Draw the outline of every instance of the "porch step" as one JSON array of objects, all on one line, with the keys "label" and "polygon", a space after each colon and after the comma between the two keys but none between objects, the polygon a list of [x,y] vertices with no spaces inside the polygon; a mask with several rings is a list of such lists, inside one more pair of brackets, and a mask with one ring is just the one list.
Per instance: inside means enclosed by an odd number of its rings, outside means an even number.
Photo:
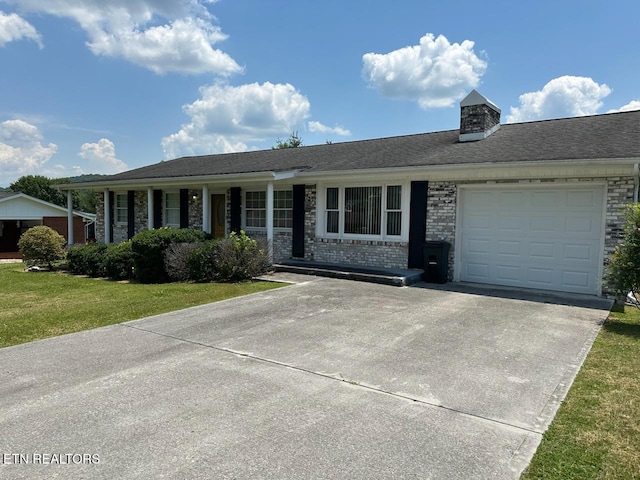
[{"label": "porch step", "polygon": [[401,287],[414,284],[423,280],[423,270],[390,269],[367,267],[345,264],[336,264],[291,260],[287,260],[273,265],[275,271],[312,275],[382,284]]}]

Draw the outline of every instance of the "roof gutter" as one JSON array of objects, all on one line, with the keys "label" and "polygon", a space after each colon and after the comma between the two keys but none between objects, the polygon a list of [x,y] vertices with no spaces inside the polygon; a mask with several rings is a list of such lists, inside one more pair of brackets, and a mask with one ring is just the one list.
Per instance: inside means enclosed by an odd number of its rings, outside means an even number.
[{"label": "roof gutter", "polygon": [[290,172],[284,172],[264,171],[262,172],[254,172],[231,174],[203,175],[198,176],[145,178],[122,180],[102,180],[91,182],[82,182],[53,185],[53,187],[63,190],[73,190],[83,188],[88,188],[90,189],[102,187],[107,188],[114,186],[130,186],[134,187],[153,186],[164,186],[168,184],[180,183],[182,185],[201,185],[204,183],[228,183],[232,181],[260,181],[277,180],[285,178],[292,178],[296,175],[296,171]]}]

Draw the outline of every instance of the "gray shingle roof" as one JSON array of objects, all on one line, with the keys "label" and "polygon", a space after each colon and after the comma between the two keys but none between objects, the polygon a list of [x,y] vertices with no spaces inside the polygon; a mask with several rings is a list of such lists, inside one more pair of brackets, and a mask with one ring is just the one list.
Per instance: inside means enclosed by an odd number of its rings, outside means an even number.
[{"label": "gray shingle roof", "polygon": [[100,179],[101,182],[262,172],[300,170],[307,172],[330,172],[352,170],[420,166],[438,166],[493,163],[575,160],[640,158],[640,111],[502,125],[498,131],[486,139],[475,142],[459,143],[457,130],[286,149],[185,157],[143,167]]}]

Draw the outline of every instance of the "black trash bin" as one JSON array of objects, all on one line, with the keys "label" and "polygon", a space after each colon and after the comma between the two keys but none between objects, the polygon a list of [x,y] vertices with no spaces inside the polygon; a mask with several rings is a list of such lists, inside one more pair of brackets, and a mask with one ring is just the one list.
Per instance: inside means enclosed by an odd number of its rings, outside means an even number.
[{"label": "black trash bin", "polygon": [[424,262],[424,281],[431,283],[437,283],[442,284],[447,282],[449,266],[449,255],[450,243],[443,241],[426,241],[423,246]]}]

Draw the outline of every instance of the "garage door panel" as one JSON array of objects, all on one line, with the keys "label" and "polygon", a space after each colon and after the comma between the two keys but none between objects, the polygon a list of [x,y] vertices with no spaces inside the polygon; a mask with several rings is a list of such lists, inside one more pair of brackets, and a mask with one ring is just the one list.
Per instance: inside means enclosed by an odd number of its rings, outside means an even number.
[{"label": "garage door panel", "polygon": [[535,209],[542,208],[553,208],[558,202],[557,198],[558,196],[557,192],[549,191],[535,191],[531,193],[531,204]]},{"label": "garage door panel", "polygon": [[589,209],[597,207],[596,202],[596,196],[593,191],[568,191],[567,194],[567,199],[566,203],[568,207],[576,207],[582,209]]},{"label": "garage door panel", "polygon": [[585,186],[564,188],[554,187],[516,190],[509,188],[477,192],[470,188],[462,190],[461,231],[461,280],[592,294],[598,293],[602,242],[604,192],[602,187]]},{"label": "garage door panel", "polygon": [[564,244],[563,258],[567,260],[582,260],[590,262],[594,259],[594,250],[592,246],[587,244]]},{"label": "garage door panel", "polygon": [[551,258],[551,259],[555,258],[555,243],[545,242],[530,242],[528,252],[529,250],[529,257],[537,259],[543,258],[547,259]]}]

